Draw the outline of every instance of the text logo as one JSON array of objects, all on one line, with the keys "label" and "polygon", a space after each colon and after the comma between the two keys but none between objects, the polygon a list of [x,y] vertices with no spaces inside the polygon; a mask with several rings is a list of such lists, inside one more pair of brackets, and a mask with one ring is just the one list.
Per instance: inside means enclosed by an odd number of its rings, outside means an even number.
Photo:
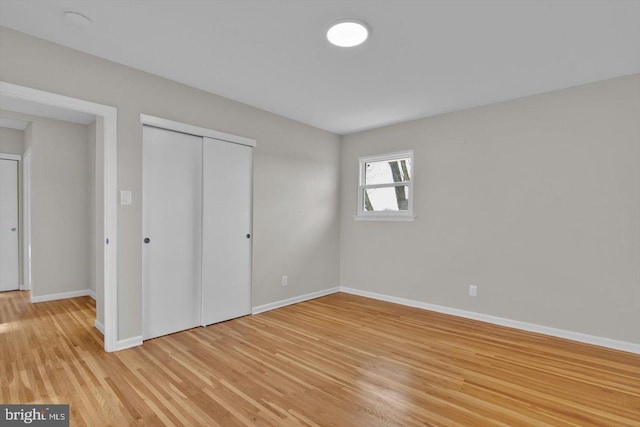
[{"label": "text logo", "polygon": [[69,427],[69,405],[8,405],[0,404],[0,425],[5,426],[23,426],[28,425],[32,426],[61,427]]}]

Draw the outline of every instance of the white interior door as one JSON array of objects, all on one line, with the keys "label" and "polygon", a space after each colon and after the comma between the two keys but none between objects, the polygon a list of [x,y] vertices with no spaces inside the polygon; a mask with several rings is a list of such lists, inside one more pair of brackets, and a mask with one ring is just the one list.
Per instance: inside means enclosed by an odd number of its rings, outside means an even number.
[{"label": "white interior door", "polygon": [[0,159],[0,291],[15,290],[19,289],[18,224],[18,161],[14,160]]},{"label": "white interior door", "polygon": [[251,310],[251,232],[253,151],[252,147],[227,142],[205,137],[203,144],[203,239],[202,255],[202,324],[206,325],[250,314]]},{"label": "white interior door", "polygon": [[195,327],[201,324],[201,283],[202,165],[202,138],[175,132],[145,126],[143,133],[143,229],[143,249],[143,338],[148,339]]}]

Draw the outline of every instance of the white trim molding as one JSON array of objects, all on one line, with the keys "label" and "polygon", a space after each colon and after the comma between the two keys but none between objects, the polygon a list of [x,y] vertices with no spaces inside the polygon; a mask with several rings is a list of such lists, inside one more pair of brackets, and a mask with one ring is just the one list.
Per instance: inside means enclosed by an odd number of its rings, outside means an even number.
[{"label": "white trim molding", "polygon": [[117,160],[117,108],[105,105],[18,85],[0,80],[0,95],[25,101],[63,108],[102,117],[104,121],[104,230],[103,242],[105,246],[104,257],[104,296],[103,300],[105,321],[105,329],[104,348],[108,352],[117,350],[117,289],[118,285],[117,248]]},{"label": "white trim molding", "polygon": [[252,313],[253,315],[265,312],[284,307],[290,305],[314,299],[339,292],[340,288],[338,287],[335,287],[327,289],[282,300],[258,306],[252,308]]},{"label": "white trim molding", "polygon": [[58,300],[78,297],[89,296],[91,291],[88,288],[83,290],[69,291],[60,293],[37,296],[31,295],[30,299],[32,303],[37,303]]},{"label": "white trim molding", "polygon": [[23,283],[20,290],[31,290],[31,261],[30,257],[31,227],[31,200],[32,196],[31,185],[31,146],[24,151],[22,158],[22,186],[23,190],[22,205],[22,218],[23,222],[22,229],[22,242],[23,260],[22,264],[23,274]]},{"label": "white trim molding", "polygon": [[95,301],[97,297],[96,292],[94,290],[90,289],[88,291],[88,296],[89,296]]},{"label": "white trim molding", "polygon": [[135,347],[140,346],[143,344],[143,338],[140,334],[140,336],[137,336],[126,339],[120,340],[117,341],[117,344],[116,351],[124,350]]},{"label": "white trim molding", "polygon": [[208,137],[233,143],[254,147],[257,145],[257,141],[254,139],[244,137],[230,134],[184,123],[144,114],[140,114],[140,120],[143,125],[145,125],[203,137]]},{"label": "white trim molding", "polygon": [[474,312],[411,300],[347,287],[339,287],[340,291],[351,294],[379,300],[451,315],[480,321],[522,330],[551,336],[628,352],[633,353],[640,354],[640,344],[616,340],[540,325]]},{"label": "white trim molding", "polygon": [[4,153],[0,152],[0,159],[9,160],[19,161],[19,163],[22,159],[22,156],[20,155],[12,154],[8,153]]},{"label": "white trim molding", "polygon": [[354,215],[353,218],[356,221],[382,221],[405,222],[411,222],[415,221],[416,216],[408,216],[404,215],[388,216],[378,215],[362,216]]}]

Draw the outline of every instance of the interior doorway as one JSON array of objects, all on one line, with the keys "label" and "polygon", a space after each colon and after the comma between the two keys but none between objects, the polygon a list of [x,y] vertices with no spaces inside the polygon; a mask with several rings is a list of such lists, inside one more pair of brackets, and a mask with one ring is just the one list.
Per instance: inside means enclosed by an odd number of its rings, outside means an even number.
[{"label": "interior doorway", "polygon": [[[102,267],[103,289],[96,293],[96,306],[101,308],[104,314],[103,330],[105,351],[114,351],[118,349],[117,332],[117,212],[116,190],[117,160],[116,154],[117,138],[117,110],[112,107],[13,84],[5,82],[0,82],[0,106],[4,106],[8,103],[16,103],[28,104],[41,109],[51,108],[91,115],[100,118],[101,124],[100,135],[103,141],[103,155],[101,160],[102,202],[101,206],[103,223],[100,238],[101,244],[95,246],[102,249],[101,263]],[[26,231],[30,215],[24,222]],[[24,274],[27,274],[27,263],[24,263]],[[24,239],[31,239],[30,232]],[[25,252],[29,245],[25,243]],[[28,208],[23,210],[28,215]]]}]

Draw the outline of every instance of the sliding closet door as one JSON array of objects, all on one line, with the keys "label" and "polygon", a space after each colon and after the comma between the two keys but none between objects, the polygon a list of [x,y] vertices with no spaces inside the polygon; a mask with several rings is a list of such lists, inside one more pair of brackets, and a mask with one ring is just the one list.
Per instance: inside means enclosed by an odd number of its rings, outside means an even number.
[{"label": "sliding closet door", "polygon": [[201,318],[201,235],[202,207],[201,203],[202,183],[202,138],[170,131],[144,126],[143,142],[143,338],[148,339],[198,326]]},{"label": "sliding closet door", "polygon": [[18,160],[0,159],[0,291],[17,290],[19,286],[18,229]]},{"label": "sliding closet door", "polygon": [[206,325],[250,314],[251,310],[251,231],[253,148],[246,146],[204,137],[203,145],[203,242],[202,283],[203,301],[202,324]]}]

